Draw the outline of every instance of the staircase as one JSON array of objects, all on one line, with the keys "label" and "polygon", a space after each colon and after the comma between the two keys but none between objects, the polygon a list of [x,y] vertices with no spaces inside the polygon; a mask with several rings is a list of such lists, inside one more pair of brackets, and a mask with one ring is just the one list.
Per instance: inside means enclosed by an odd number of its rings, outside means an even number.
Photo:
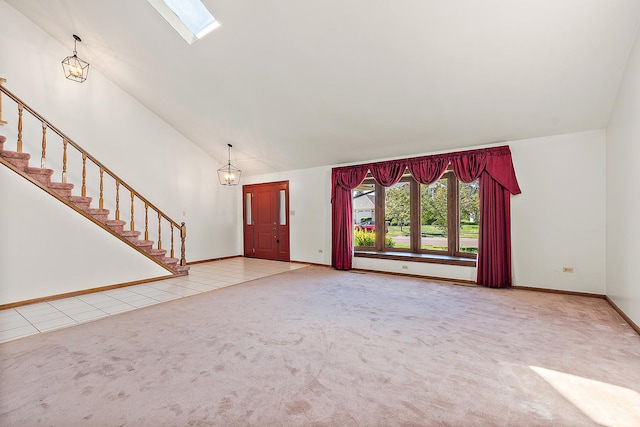
[{"label": "staircase", "polygon": [[[187,275],[189,268],[186,264],[185,251],[186,226],[171,219],[92,156],[7,90],[0,82],[0,95],[5,94],[18,105],[18,117],[16,152],[5,149],[6,137],[0,134],[0,162],[91,221],[158,264],[176,276]],[[42,124],[42,148],[41,167],[30,167],[31,154],[22,152],[22,117],[25,109]],[[64,148],[64,156],[62,164],[62,182],[53,182],[52,177],[56,171],[45,167],[47,147],[46,132],[48,128],[61,137]],[[76,149],[82,160],[82,181],[80,195],[73,195],[75,184],[67,182],[67,147]],[[97,207],[92,207],[93,197],[87,196],[87,159],[99,173],[99,195]],[[115,190],[115,210],[113,218],[110,210],[104,208],[103,188],[105,184],[105,177],[110,178]],[[127,190],[131,216],[128,222],[120,219],[120,188]],[[135,205],[144,206],[144,233],[134,229],[135,219],[134,211]],[[156,241],[149,240],[149,212],[156,221]],[[174,242],[174,231],[178,232],[181,245],[179,258],[175,257]],[[162,249],[162,235],[164,229],[165,235],[170,234],[170,250]],[[0,123],[2,111],[0,103]]]}]

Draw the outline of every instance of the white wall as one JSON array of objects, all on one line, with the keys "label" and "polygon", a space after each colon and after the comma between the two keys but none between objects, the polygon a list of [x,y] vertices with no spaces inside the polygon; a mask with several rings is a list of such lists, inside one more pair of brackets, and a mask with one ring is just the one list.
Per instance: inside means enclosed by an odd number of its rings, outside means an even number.
[{"label": "white wall", "polygon": [[[605,294],[606,221],[605,216],[605,131],[594,131],[523,140],[510,143],[514,165],[522,194],[511,197],[512,213],[512,244],[514,283],[518,285],[601,294]],[[575,269],[573,273],[562,273],[563,266]]]},{"label": "white wall", "polygon": [[[238,231],[240,214],[237,209],[240,192],[221,187],[217,181],[216,168],[224,162],[213,159],[102,75],[99,70],[91,67],[88,80],[81,84],[64,79],[60,61],[71,52],[41,30],[5,2],[0,0],[0,76],[7,79],[6,87],[41,114],[179,223],[185,221],[188,228],[187,261],[215,258],[240,254]],[[36,267],[45,269],[66,261],[65,250],[50,253],[46,260],[14,255],[11,250],[0,259],[0,270],[5,270],[8,265],[16,265],[17,276],[3,276],[0,286],[42,286],[37,279],[25,276],[24,272]],[[28,216],[20,214],[20,206],[27,204],[1,199],[0,210],[17,210],[10,215],[17,223],[0,222],[0,235],[4,245],[13,246],[18,242],[8,242],[9,228],[22,230],[21,235],[30,242],[45,242],[43,231],[28,220]],[[10,123],[0,129],[0,133],[9,137],[4,149],[15,150],[17,113],[14,105],[6,97],[3,101],[3,118]],[[37,122],[34,131],[27,130],[25,117],[24,151],[32,153],[31,166],[39,166],[40,139]],[[61,140],[51,130],[48,134],[48,155],[47,166],[54,167],[61,163]],[[76,184],[75,195],[79,195],[81,162],[70,157],[70,176]],[[99,274],[104,285],[121,282],[121,274],[111,275],[106,271]],[[105,187],[106,207],[113,210],[114,190]],[[89,182],[90,194],[97,198],[97,180],[95,170]],[[125,269],[133,277],[138,277],[145,267],[130,266]],[[136,219],[137,229],[143,224],[142,209],[138,206]],[[68,276],[56,277],[51,273],[49,281],[63,283]],[[4,173],[0,178],[0,187],[11,185]],[[168,247],[168,234],[164,235],[164,248]],[[48,287],[41,290],[45,295],[51,295]],[[78,263],[84,262],[83,254],[79,254]],[[130,249],[124,243],[121,250],[126,252]],[[121,200],[124,205],[127,195],[121,194]],[[61,181],[57,173],[53,180]],[[13,193],[12,198],[23,197]],[[87,279],[96,279],[92,273]],[[32,191],[42,191],[33,186]],[[122,219],[128,218],[123,211]]]},{"label": "white wall", "polygon": [[[605,131],[595,131],[509,142],[515,169],[523,194],[512,197],[512,236],[514,281],[517,285],[601,294],[605,294],[605,159]],[[331,261],[331,207],[330,202],[331,168],[327,167],[248,177],[244,183],[254,183],[289,180],[291,188],[290,207],[296,213],[291,218],[291,259],[329,265]],[[354,267],[358,268],[475,281],[476,268],[362,258],[354,258]],[[562,273],[562,266],[574,267],[574,273]]]},{"label": "white wall", "polygon": [[640,157],[640,76],[640,44],[637,39],[629,59],[607,130],[607,147],[606,151],[607,171],[607,294],[636,324],[640,326],[640,265],[638,254],[640,239],[640,188],[636,174]]}]

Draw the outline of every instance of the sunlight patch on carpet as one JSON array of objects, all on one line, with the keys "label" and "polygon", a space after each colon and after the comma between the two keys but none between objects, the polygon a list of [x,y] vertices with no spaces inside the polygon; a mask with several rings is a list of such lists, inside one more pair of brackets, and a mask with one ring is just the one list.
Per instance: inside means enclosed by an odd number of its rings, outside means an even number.
[{"label": "sunlight patch on carpet", "polygon": [[634,390],[566,373],[534,366],[528,366],[564,397],[595,422],[604,426],[640,426],[640,393]]}]

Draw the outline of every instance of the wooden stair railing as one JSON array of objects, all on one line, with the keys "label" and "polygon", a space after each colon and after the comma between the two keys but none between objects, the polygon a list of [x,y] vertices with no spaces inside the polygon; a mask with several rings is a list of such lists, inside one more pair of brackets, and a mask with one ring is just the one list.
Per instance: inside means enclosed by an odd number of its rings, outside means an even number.
[{"label": "wooden stair railing", "polygon": [[[7,123],[2,121],[2,93],[17,105],[17,129],[16,152],[4,149],[5,137],[0,136],[0,162],[19,174],[120,239],[172,273],[178,275],[188,274],[185,255],[186,226],[184,222],[178,223],[163,212],[108,168],[2,85],[4,80],[0,78],[0,124]],[[40,168],[29,167],[30,154],[23,152],[23,117],[25,110],[41,127],[41,141]],[[47,130],[51,131],[61,139],[61,165],[58,172],[61,176],[61,182],[50,182],[55,170],[46,168],[48,148]],[[81,163],[81,170],[74,170],[81,181],[81,196],[70,195],[75,185],[67,182],[70,174],[68,158],[71,154],[69,148],[74,149]],[[98,209],[89,207],[94,197],[88,197],[87,173],[89,167],[93,167],[97,181],[91,189],[98,198]],[[143,214],[136,210],[136,204],[144,210],[144,239],[140,239],[141,232],[135,230],[136,214],[139,221]],[[121,219],[121,205],[129,203],[128,223]],[[106,198],[104,189],[109,184],[114,190],[114,198],[110,201]],[[109,219],[110,210],[104,208],[107,201],[115,208],[114,219]],[[175,233],[179,233],[180,249],[178,254],[175,243]],[[169,250],[163,249],[162,237],[169,240]],[[156,226],[149,227],[149,217]],[[156,248],[153,241],[148,239],[155,236]]]}]

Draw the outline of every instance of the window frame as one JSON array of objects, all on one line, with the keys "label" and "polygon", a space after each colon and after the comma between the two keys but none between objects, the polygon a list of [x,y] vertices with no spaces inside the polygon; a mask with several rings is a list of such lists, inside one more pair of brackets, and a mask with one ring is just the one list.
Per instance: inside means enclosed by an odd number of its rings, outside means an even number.
[{"label": "window frame", "polygon": [[382,224],[386,225],[382,233],[377,226],[375,232],[375,246],[354,246],[354,255],[358,257],[379,258],[404,260],[472,266],[476,266],[477,253],[465,252],[460,251],[460,212],[459,185],[461,181],[457,178],[452,170],[448,169],[440,179],[447,179],[447,238],[448,246],[446,250],[422,249],[421,207],[420,184],[407,171],[399,182],[410,182],[410,248],[400,248],[386,247],[385,241],[387,225],[385,219],[385,188],[376,182],[369,172],[363,182],[375,184],[375,224]]}]

